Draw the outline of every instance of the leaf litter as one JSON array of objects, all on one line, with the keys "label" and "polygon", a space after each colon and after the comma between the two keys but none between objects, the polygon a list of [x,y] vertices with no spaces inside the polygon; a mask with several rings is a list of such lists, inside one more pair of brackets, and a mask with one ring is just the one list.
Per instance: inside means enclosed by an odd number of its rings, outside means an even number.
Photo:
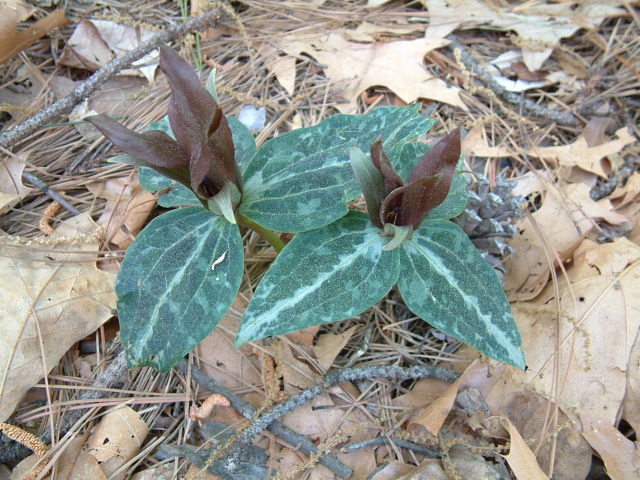
[{"label": "leaf litter", "polygon": [[[638,166],[637,68],[639,58],[637,13],[621,1],[489,7],[489,2],[425,2],[410,10],[398,2],[378,2],[366,9],[332,2],[299,2],[245,1],[241,27],[229,17],[206,31],[194,56],[205,65],[216,65],[223,109],[236,114],[247,104],[266,108],[269,121],[260,138],[314,123],[335,111],[362,111],[376,105],[400,105],[420,99],[438,119],[433,135],[441,135],[461,124],[469,132],[463,143],[469,167],[488,176],[514,178],[526,194],[530,215],[519,221],[514,255],[507,260],[507,283],[524,336],[529,370],[525,375],[495,364],[475,363],[456,386],[424,380],[397,384],[381,380],[344,384],[289,415],[290,424],[358,470],[357,479],[390,462],[371,478],[455,478],[465,472],[511,467],[510,478],[541,478],[532,458],[545,476],[568,480],[590,478],[589,467],[601,461],[613,480],[637,475],[633,432],[621,427],[621,418],[636,431],[640,428],[638,364],[636,257],[639,219],[637,173],[600,198],[591,196],[632,156]],[[234,351],[232,339],[245,302],[237,301],[228,317],[193,356],[209,374],[260,407],[267,399],[265,381],[285,394],[299,392],[332,368],[348,365],[407,365],[413,362],[444,363],[464,372],[474,351],[410,318],[393,292],[382,303],[355,319],[286,337],[268,347],[276,376],[262,377],[259,355],[249,348]],[[116,269],[123,249],[151,212],[151,207],[131,225],[125,219],[137,215],[130,196],[135,190],[128,168],[104,164],[109,146],[102,139],[81,136],[75,126],[61,124],[43,131],[13,151],[27,171],[35,172],[77,207],[125,236],[107,248],[96,241],[72,247],[89,253],[42,251],[38,223],[51,199],[24,183],[8,159],[0,180],[17,188],[0,190],[11,195],[0,227],[23,248],[28,262],[39,259],[31,274],[39,278],[56,268],[70,268],[85,282],[114,277],[95,268],[95,260],[110,257]],[[190,407],[186,400],[162,401],[161,391],[200,403],[210,395],[182,377],[140,369],[109,392],[110,401],[130,401],[147,426],[199,446],[203,436],[200,428],[184,418]],[[565,111],[568,104],[584,117],[585,128],[566,127],[525,116],[475,79],[449,47],[442,29],[449,29],[484,65],[512,50],[520,54],[499,70],[506,79],[533,81],[531,75],[562,76],[562,83],[528,88],[523,95],[549,108]],[[73,397],[64,378],[85,382],[67,359],[88,357],[75,343],[90,334],[100,356],[108,352],[99,326],[111,316],[111,308],[81,304],[72,325],[84,325],[47,357],[48,385],[39,384],[37,391],[55,417]],[[31,93],[27,108],[43,107],[61,78],[78,83],[83,76],[54,70],[36,59],[50,54],[53,37],[37,40],[24,57],[10,58],[1,91],[21,88],[25,64],[45,81]],[[140,129],[160,116],[169,90],[160,78],[140,92],[133,83],[116,114],[102,110],[115,103],[108,98],[87,105],[100,113],[120,115]],[[122,32],[152,30],[181,16],[175,3],[131,8],[114,2],[106,20]],[[270,435],[258,441],[269,455],[271,468],[283,478],[300,478],[307,469],[311,478],[334,478],[332,473]],[[36,414],[35,405],[23,396],[43,376],[42,351],[29,360],[39,374],[9,382],[22,393],[2,406],[22,420]],[[256,237],[247,236],[245,283],[252,289],[275,254]],[[400,434],[448,453],[443,459],[429,459],[393,442]],[[83,456],[77,437],[57,444],[58,469]],[[232,407],[216,406],[206,421],[222,421],[237,430],[247,423]],[[159,437],[153,432],[129,461],[152,467]],[[381,435],[389,436],[389,443],[346,454],[340,452],[341,445]],[[407,428],[422,416],[436,420],[441,439]],[[16,125],[34,110],[6,109],[6,125]],[[115,200],[86,188],[88,184],[118,186]],[[102,62],[119,50],[104,37],[86,36],[101,42]],[[77,221],[65,209],[52,220],[56,229]],[[71,1],[65,16],[78,23],[84,7]],[[594,108],[607,103],[606,118],[591,131],[585,127],[603,118]],[[36,416],[40,432],[49,429],[50,414]],[[56,34],[68,44],[74,28],[65,25]],[[39,314],[42,339],[57,338],[49,330]],[[101,479],[102,466],[96,465],[89,477]],[[77,432],[88,432],[86,420],[77,423]],[[95,26],[106,18],[84,19]],[[16,246],[6,247],[18,262]],[[174,461],[169,478],[181,468]],[[193,36],[180,45],[198,44]],[[37,248],[24,250],[30,238]],[[21,2],[2,2],[23,9]]]}]

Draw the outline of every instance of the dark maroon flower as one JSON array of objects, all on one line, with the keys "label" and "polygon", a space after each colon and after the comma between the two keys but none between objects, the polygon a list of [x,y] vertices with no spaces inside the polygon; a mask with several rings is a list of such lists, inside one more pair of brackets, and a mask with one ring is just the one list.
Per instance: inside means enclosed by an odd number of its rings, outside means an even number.
[{"label": "dark maroon flower", "polygon": [[227,183],[233,183],[238,191],[242,191],[241,175],[235,159],[235,151],[230,127],[220,107],[202,85],[195,71],[173,50],[165,47],[160,49],[160,68],[167,78],[172,92],[168,109],[169,120],[175,140],[162,131],[152,130],[142,133],[133,132],[106,116],[94,116],[87,119],[121,150],[135,158],[130,163],[150,167],[190,188],[203,199],[209,199],[221,192]]},{"label": "dark maroon flower", "polygon": [[371,147],[371,161],[358,149],[351,149],[351,163],[357,180],[364,194],[369,216],[372,222],[380,228],[387,224],[417,228],[428,215],[430,211],[444,201],[450,189],[455,168],[461,153],[460,130],[456,129],[435,144],[416,166],[405,183],[395,171],[383,149],[381,139],[377,140]]}]

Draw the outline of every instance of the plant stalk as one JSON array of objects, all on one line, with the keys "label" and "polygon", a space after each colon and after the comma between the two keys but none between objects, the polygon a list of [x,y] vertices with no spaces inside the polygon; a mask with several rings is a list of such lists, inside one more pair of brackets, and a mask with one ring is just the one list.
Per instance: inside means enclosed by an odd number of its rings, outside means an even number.
[{"label": "plant stalk", "polygon": [[237,212],[235,214],[238,222],[250,229],[256,232],[272,245],[279,254],[286,245],[285,242],[281,239],[277,233],[258,224],[246,217]]}]

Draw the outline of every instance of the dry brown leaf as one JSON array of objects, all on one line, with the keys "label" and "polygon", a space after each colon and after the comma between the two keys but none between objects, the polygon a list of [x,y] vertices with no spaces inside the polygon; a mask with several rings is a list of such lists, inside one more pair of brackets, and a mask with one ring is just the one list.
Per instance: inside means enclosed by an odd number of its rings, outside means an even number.
[{"label": "dry brown leaf", "polygon": [[610,199],[617,209],[627,206],[633,202],[637,202],[640,195],[640,173],[634,172],[627,180],[625,184],[619,187],[611,194]]},{"label": "dry brown leaf", "polygon": [[523,58],[526,65],[532,72],[538,70],[563,38],[570,37],[583,27],[589,29],[597,26],[607,17],[623,14],[625,10],[615,7],[623,2],[578,1],[557,3],[537,2],[530,4],[499,4],[486,0],[421,0],[429,12],[430,23],[427,32],[427,37],[436,39],[443,38],[461,25],[466,27],[486,25],[493,28],[516,32],[523,47]]},{"label": "dry brown leaf", "polygon": [[295,91],[296,63],[296,58],[289,56],[282,56],[277,58],[266,67],[273,73],[280,84],[287,92],[289,95],[293,95]]},{"label": "dry brown leaf", "polygon": [[[0,283],[0,317],[2,321],[3,340],[0,344],[0,421],[6,420],[26,392],[57,364],[62,355],[77,341],[92,333],[110,317],[115,306],[114,276],[97,269],[94,262],[90,261],[98,250],[99,242],[96,238],[78,237],[95,233],[96,226],[87,213],[66,221],[57,228],[51,238],[55,240],[65,236],[69,240],[54,248],[43,248],[9,245],[5,239],[0,246],[0,271],[4,278]],[[65,253],[70,250],[88,253]]]},{"label": "dry brown leaf", "polygon": [[[157,467],[148,469],[135,473],[131,478],[131,480],[173,480],[176,466],[172,463],[166,463]],[[201,480],[211,480],[219,478],[205,472]],[[188,472],[184,478],[190,478]],[[196,466],[192,464],[189,467]]]},{"label": "dry brown leaf", "polygon": [[235,390],[240,388],[245,389],[249,386],[257,386],[261,384],[261,378],[259,369],[251,359],[253,355],[249,346],[245,345],[238,349],[234,348],[234,336],[240,325],[240,319],[248,304],[247,293],[241,293],[236,297],[229,311],[223,318],[220,323],[196,348],[201,367],[204,372],[229,389]]},{"label": "dry brown leaf", "polygon": [[436,459],[427,459],[416,466],[397,461],[390,462],[381,470],[374,475],[370,480],[446,480],[449,478],[442,468],[440,460]]},{"label": "dry brown leaf", "polygon": [[[630,219],[616,212],[609,199],[603,199],[596,202],[589,196],[590,184],[586,182],[578,183],[560,183],[553,185],[548,185],[541,208],[528,217],[516,223],[520,233],[510,243],[515,249],[515,253],[504,262],[508,273],[505,276],[505,287],[512,301],[534,299],[547,283],[550,271],[546,251],[552,261],[556,260],[555,254],[565,261],[594,227],[596,220],[603,220],[614,225],[632,224]],[[536,223],[536,229],[531,221]]]},{"label": "dry brown leaf", "polygon": [[[368,434],[361,426],[369,423],[369,419],[363,413],[356,409],[350,411],[340,408],[331,408],[335,405],[331,397],[327,394],[323,394],[284,416],[282,422],[295,431],[308,437],[317,444],[322,442],[329,441],[336,435],[340,434],[348,436],[350,442],[356,442],[364,440]],[[376,466],[373,448],[366,448],[350,454],[339,453],[336,457],[354,470],[353,478],[365,478]],[[333,479],[335,475],[323,466],[317,466],[313,471],[310,478],[321,479]],[[314,407],[325,407],[315,410]]]},{"label": "dry brown leaf", "polygon": [[432,378],[417,380],[410,392],[395,397],[392,402],[394,406],[400,406],[408,408],[424,408],[440,397],[451,384],[443,380]]},{"label": "dry brown leaf", "polygon": [[484,122],[480,122],[471,128],[465,137],[462,142],[462,153],[466,155],[472,155],[478,157],[506,157],[513,156],[513,152],[508,148],[499,146],[493,147],[489,146],[484,127]]},{"label": "dry brown leaf", "polygon": [[127,177],[108,180],[104,183],[87,185],[87,189],[97,196],[108,200],[97,222],[105,228],[104,236],[105,240],[116,245],[124,250],[132,243],[156,205],[157,197],[145,190],[136,182]]},{"label": "dry brown leaf", "polygon": [[[599,245],[587,240],[578,248],[573,257],[573,266],[567,271],[572,283],[569,289],[563,277],[559,278],[560,300],[560,319],[556,311],[553,285],[549,285],[534,303],[514,303],[513,312],[521,332],[528,369],[526,373],[511,370],[515,381],[524,383],[548,398],[559,398],[559,403],[565,411],[584,413],[591,418],[605,420],[611,425],[615,422],[625,394],[630,356],[640,325],[640,248],[625,238],[620,238],[611,243]],[[554,369],[558,321],[560,334],[559,371]]]},{"label": "dry brown leaf", "polygon": [[309,32],[288,35],[280,41],[280,48],[290,55],[297,56],[304,52],[310,55],[320,63],[326,65],[325,72],[332,83],[344,86],[339,94],[349,101],[335,105],[343,113],[355,113],[358,96],[371,86],[385,86],[407,103],[423,98],[450,104],[466,110],[466,106],[460,96],[460,89],[448,86],[444,81],[429,74],[422,64],[424,56],[431,50],[445,46],[448,41],[423,39],[382,43],[356,43],[346,40],[344,32]]},{"label": "dry brown leaf", "polygon": [[440,396],[434,401],[429,403],[426,407],[411,423],[424,427],[427,431],[433,435],[437,435],[444,422],[452,408],[456,398],[457,393],[464,388],[471,387],[478,388],[484,383],[482,379],[487,378],[486,373],[486,366],[480,360],[474,361],[456,381],[448,386]]},{"label": "dry brown leaf", "polygon": [[[588,444],[576,430],[573,423],[561,410],[557,412],[557,417],[554,422],[555,405],[540,395],[513,382],[503,380],[508,379],[508,374],[502,381],[496,382],[486,398],[491,414],[507,417],[513,425],[524,438],[535,439],[536,443],[531,446],[536,453],[537,462],[544,469],[550,465],[552,456],[554,465],[553,476],[554,480],[584,480],[589,472],[592,460],[592,451]],[[491,427],[493,422],[486,426]]]},{"label": "dry brown leaf", "polygon": [[640,479],[640,451],[637,444],[628,439],[624,436],[616,429],[605,421],[601,420],[590,420],[585,416],[581,416],[581,420],[583,424],[583,430],[582,434],[589,443],[598,453],[601,457],[605,465],[607,474],[612,480],[627,480]]},{"label": "dry brown leaf", "polygon": [[590,147],[586,138],[583,136],[578,137],[575,142],[567,145],[547,147],[534,147],[527,153],[534,157],[545,160],[550,166],[573,167],[578,167],[586,171],[591,172],[604,178],[611,172],[611,165],[607,159],[608,156],[618,153],[626,146],[636,141],[629,128],[625,127],[616,131],[616,139],[607,142],[599,145]]},{"label": "dry brown leaf", "polygon": [[276,361],[276,372],[282,377],[284,385],[284,392],[289,395],[298,393],[301,391],[314,385],[316,376],[307,364],[297,359],[294,355],[289,345],[281,340],[280,340],[265,348]]},{"label": "dry brown leaf", "polygon": [[417,32],[424,32],[424,26],[418,23],[402,24],[390,24],[378,25],[366,21],[359,24],[355,30],[347,30],[344,32],[347,39],[356,42],[373,42],[379,40],[382,36],[390,34],[393,35],[405,35]]},{"label": "dry brown leaf", "polygon": [[511,444],[509,454],[504,457],[518,480],[549,480],[549,477],[543,472],[538,464],[535,456],[518,431],[508,419],[503,419],[503,423],[509,432]]},{"label": "dry brown leaf", "polygon": [[25,186],[22,182],[22,176],[25,166],[26,154],[22,153],[15,156],[3,159],[0,165],[0,214],[5,212],[9,208],[15,205],[31,191],[31,188]]},{"label": "dry brown leaf", "polygon": [[335,359],[350,339],[358,327],[354,326],[340,334],[334,334],[328,333],[319,336],[316,343],[313,347],[314,352],[319,363],[325,372],[331,367]]},{"label": "dry brown leaf", "polygon": [[[6,4],[0,4],[0,64],[16,55],[31,45],[40,38],[48,34],[51,30],[65,25],[71,22],[65,18],[63,10],[57,9],[50,13],[44,18],[31,25],[26,29],[18,31],[16,27],[24,12],[19,8]],[[18,3],[12,2],[15,6]]]},{"label": "dry brown leaf", "polygon": [[[94,19],[81,21],[68,41],[59,63],[63,65],[79,68],[91,71],[95,71],[104,66],[115,57],[119,57],[139,46],[139,44],[153,36],[155,32],[149,30],[116,23],[110,20],[103,20]],[[133,63],[133,68],[126,69],[119,72],[120,75],[144,76],[149,82],[153,81],[158,64],[158,50],[150,53]]]},{"label": "dry brown leaf", "polygon": [[629,423],[636,433],[636,438],[640,432],[640,334],[636,339],[631,351],[629,363],[630,367],[627,373],[627,386],[624,399],[622,417]]},{"label": "dry brown leaf", "polygon": [[114,478],[112,474],[137,454],[147,435],[149,429],[138,413],[125,404],[112,410],[104,416],[87,441],[87,452],[96,458],[106,475],[115,480],[122,479],[126,476],[126,471]]}]

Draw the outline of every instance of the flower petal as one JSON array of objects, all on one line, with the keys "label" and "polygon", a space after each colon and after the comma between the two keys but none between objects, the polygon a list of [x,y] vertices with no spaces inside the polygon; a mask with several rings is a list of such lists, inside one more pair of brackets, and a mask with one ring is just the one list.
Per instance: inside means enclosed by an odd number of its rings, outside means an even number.
[{"label": "flower petal", "polygon": [[399,226],[406,226],[410,225],[417,226],[428,215],[429,211],[439,204],[442,200],[438,201],[438,184],[441,180],[441,177],[435,176],[436,177],[422,178],[417,180],[406,186],[396,189],[386,197],[381,207],[380,215],[380,219],[384,224],[389,223]]},{"label": "flower petal", "polygon": [[115,145],[127,154],[147,162],[151,167],[155,166],[167,168],[184,168],[189,165],[189,161],[177,142],[164,132],[157,130],[151,130],[142,134],[132,131],[106,116],[98,115],[85,119],[97,128]]},{"label": "flower petal", "polygon": [[389,159],[383,149],[381,138],[378,138],[371,147],[371,158],[374,165],[380,172],[384,178],[385,190],[385,196],[397,188],[401,187],[405,184],[402,179],[395,171]]},{"label": "flower petal", "polygon": [[382,202],[385,196],[385,190],[384,179],[381,173],[373,164],[369,157],[358,147],[350,147],[349,152],[351,166],[358,184],[363,193],[365,200],[369,217],[374,225],[383,228],[383,224],[380,222],[379,215]]},{"label": "flower petal", "polygon": [[[460,128],[456,128],[433,146],[416,166],[409,177],[408,182],[412,182],[420,178],[425,178],[440,174],[451,179],[456,165],[460,157],[461,152],[460,133]],[[444,197],[448,192],[448,187]]]},{"label": "flower petal", "polygon": [[217,193],[223,188],[226,181],[233,181],[240,189],[241,185],[239,170],[235,162],[235,152],[231,131],[220,107],[202,85],[198,76],[191,66],[172,49],[162,47],[160,55],[160,66],[170,85],[172,93],[168,109],[171,126],[178,142],[189,157],[193,189],[203,196]]}]

